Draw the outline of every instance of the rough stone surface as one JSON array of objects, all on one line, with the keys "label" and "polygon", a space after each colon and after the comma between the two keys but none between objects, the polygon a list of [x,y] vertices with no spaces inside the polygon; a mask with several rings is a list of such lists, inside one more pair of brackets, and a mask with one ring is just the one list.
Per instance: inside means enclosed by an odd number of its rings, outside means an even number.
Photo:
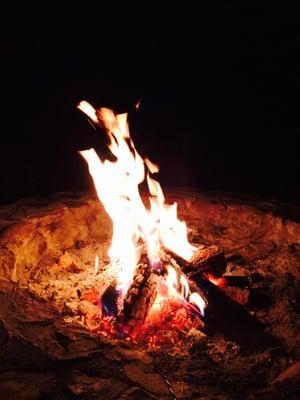
[{"label": "rough stone surface", "polygon": [[[172,190],[167,195],[168,201],[177,200],[180,217],[187,222],[193,242],[204,245],[217,245],[223,249],[227,263],[227,273],[248,276],[252,284],[246,308],[265,325],[268,332],[279,340],[277,344],[267,343],[264,348],[253,351],[226,339],[218,332],[207,332],[194,338],[191,348],[179,347],[152,352],[134,346],[128,342],[94,334],[86,329],[81,320],[86,315],[96,313],[98,308],[93,302],[93,289],[108,286],[115,272],[105,270],[108,263],[107,255],[111,234],[111,224],[102,207],[96,199],[89,196],[77,197],[73,194],[59,194],[50,199],[28,199],[0,209],[0,397],[4,399],[175,399],[285,399],[296,399],[299,392],[300,329],[300,211],[297,207],[272,201],[220,193],[201,194],[188,190]],[[98,254],[101,261],[98,273],[94,268],[94,255]],[[74,319],[79,309],[82,314]]]}]

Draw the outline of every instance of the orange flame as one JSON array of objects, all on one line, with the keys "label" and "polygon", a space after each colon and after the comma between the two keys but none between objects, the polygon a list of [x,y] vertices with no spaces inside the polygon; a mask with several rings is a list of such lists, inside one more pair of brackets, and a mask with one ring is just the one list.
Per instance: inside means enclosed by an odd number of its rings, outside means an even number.
[{"label": "orange flame", "polygon": [[[177,218],[177,204],[167,205],[160,184],[150,176],[159,171],[159,167],[145,157],[144,161],[137,151],[130,136],[127,121],[127,114],[115,115],[112,110],[106,108],[94,109],[87,101],[82,101],[78,106],[94,123],[103,126],[110,140],[109,149],[116,158],[114,162],[107,160],[101,161],[94,149],[79,152],[87,162],[98,195],[113,223],[113,234],[109,255],[111,262],[119,267],[118,283],[124,295],[131,282],[136,267],[139,261],[143,247],[141,243],[145,245],[149,262],[154,266],[161,261],[159,255],[161,244],[187,260],[191,257],[197,249],[188,242],[186,224]],[[168,287],[173,289],[181,296],[197,306],[203,315],[204,309],[204,300],[196,293],[191,293],[187,282],[182,275],[180,281],[172,279],[173,273],[170,266],[166,280]],[[146,208],[140,195],[139,186],[146,179],[150,195],[150,209]],[[184,288],[183,293],[179,292],[179,287]]]},{"label": "orange flame", "polygon": [[196,292],[191,293],[188,282],[184,275],[182,275],[175,270],[172,266],[168,265],[167,270],[166,284],[168,288],[168,296],[175,297],[181,297],[182,300],[188,301],[198,307],[202,315],[204,315],[205,302],[200,295]]}]

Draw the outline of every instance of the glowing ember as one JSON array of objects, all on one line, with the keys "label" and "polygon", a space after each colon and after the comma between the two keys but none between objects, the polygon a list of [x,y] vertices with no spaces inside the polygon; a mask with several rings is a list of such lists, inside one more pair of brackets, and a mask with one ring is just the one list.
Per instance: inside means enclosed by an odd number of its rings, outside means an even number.
[{"label": "glowing ember", "polygon": [[[144,161],[137,151],[130,136],[127,121],[127,114],[115,115],[113,111],[106,108],[94,109],[87,101],[82,101],[77,107],[90,118],[92,123],[101,126],[107,134],[109,139],[109,149],[115,157],[115,161],[101,161],[94,149],[85,150],[80,152],[87,163],[98,195],[113,223],[113,235],[109,255],[111,263],[118,267],[117,288],[123,299],[132,282],[133,276],[141,257],[146,252],[149,265],[153,268],[161,268],[162,264],[160,250],[162,246],[170,250],[186,260],[191,258],[197,248],[188,242],[186,224],[177,218],[177,204],[167,205],[160,184],[151,176],[158,172],[159,168],[145,157]],[[166,308],[166,300],[178,305],[185,310],[190,310],[194,307],[204,315],[205,302],[198,292],[191,292],[187,279],[169,264],[165,269],[164,277],[161,276],[156,300],[149,313],[146,325],[153,321],[154,312],[161,314],[161,310]],[[139,186],[142,182],[146,182],[149,192],[149,210],[145,205],[140,195]],[[99,260],[96,255],[95,264],[95,274],[99,267]]]}]

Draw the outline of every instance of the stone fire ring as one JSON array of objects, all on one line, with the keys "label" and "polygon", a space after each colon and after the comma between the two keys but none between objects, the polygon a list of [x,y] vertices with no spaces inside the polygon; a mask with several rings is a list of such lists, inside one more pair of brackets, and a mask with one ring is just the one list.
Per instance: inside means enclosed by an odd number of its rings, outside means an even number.
[{"label": "stone fire ring", "polygon": [[[215,244],[223,247],[227,260],[227,267],[231,272],[250,276],[252,282],[248,310],[259,320],[265,324],[269,333],[278,339],[278,343],[256,350],[245,349],[217,334],[196,340],[187,353],[179,348],[172,352],[160,351],[153,353],[136,347],[130,343],[91,333],[72,317],[79,292],[109,283],[114,271],[107,272],[103,266],[108,263],[107,255],[112,229],[110,221],[98,200],[92,196],[62,193],[47,199],[28,199],[0,208],[0,397],[4,399],[175,399],[213,399],[296,398],[299,389],[300,355],[300,209],[289,204],[225,193],[199,193],[190,189],[172,189],[167,194],[167,201],[178,201],[180,218],[186,221],[190,231],[190,238],[196,243],[207,245]],[[104,271],[95,276],[92,261],[96,251]]]}]

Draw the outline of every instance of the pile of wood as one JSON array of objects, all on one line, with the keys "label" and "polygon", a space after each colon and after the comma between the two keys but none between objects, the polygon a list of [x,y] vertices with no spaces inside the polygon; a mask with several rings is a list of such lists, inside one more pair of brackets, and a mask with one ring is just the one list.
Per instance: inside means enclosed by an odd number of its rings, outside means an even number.
[{"label": "pile of wood", "polygon": [[189,262],[167,249],[161,249],[161,257],[162,265],[159,269],[151,267],[147,264],[142,264],[137,268],[131,285],[126,295],[120,312],[115,323],[124,323],[133,329],[142,325],[146,320],[157,293],[158,276],[162,276],[167,272],[163,265],[172,265],[179,277],[183,276],[189,284],[191,291],[199,293],[206,305],[204,316],[201,316],[202,321],[206,323],[205,329],[217,331],[229,340],[233,340],[248,347],[261,346],[263,342],[273,340],[270,336],[266,334],[264,325],[248,312],[243,301],[239,301],[240,297],[236,294],[244,293],[247,298],[250,288],[241,288],[243,282],[238,282],[230,276],[223,276],[226,270],[226,262],[224,253],[220,247],[212,245],[207,247],[202,246],[195,253]]}]

